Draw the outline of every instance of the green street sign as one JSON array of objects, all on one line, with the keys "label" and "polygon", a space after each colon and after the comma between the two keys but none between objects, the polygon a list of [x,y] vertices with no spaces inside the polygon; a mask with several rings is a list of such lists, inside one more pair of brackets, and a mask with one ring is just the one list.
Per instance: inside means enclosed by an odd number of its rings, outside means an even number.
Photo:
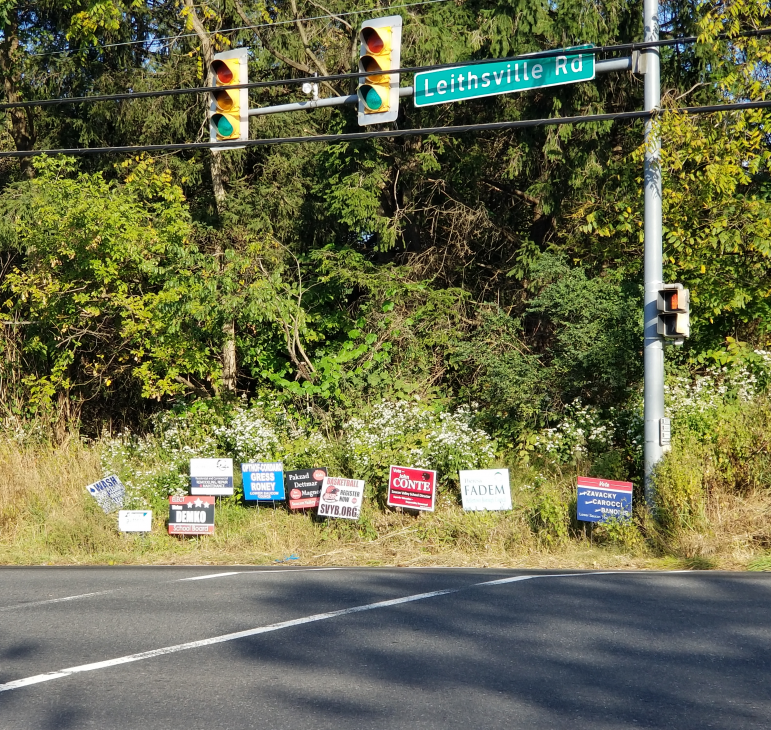
[{"label": "green street sign", "polygon": [[565,54],[551,57],[530,59],[526,56],[510,61],[489,63],[435,70],[416,74],[414,85],[414,102],[416,107],[420,107],[514,92],[591,80],[595,78],[595,57],[593,53],[581,53],[576,51],[592,48],[591,44],[564,50]]}]

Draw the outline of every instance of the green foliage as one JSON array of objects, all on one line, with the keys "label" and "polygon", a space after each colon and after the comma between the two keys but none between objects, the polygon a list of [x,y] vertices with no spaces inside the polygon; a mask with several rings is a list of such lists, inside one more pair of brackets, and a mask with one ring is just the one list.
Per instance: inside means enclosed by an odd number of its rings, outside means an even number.
[{"label": "green foliage", "polygon": [[345,462],[346,472],[367,482],[367,494],[381,505],[385,505],[390,465],[397,465],[436,470],[440,495],[455,503],[459,503],[458,471],[462,469],[475,469],[489,467],[495,458],[495,443],[484,430],[474,427],[472,414],[468,409],[460,408],[454,413],[443,412],[418,402],[399,401],[395,402],[383,401],[358,412],[343,425],[342,432],[346,458]]},{"label": "green foliage", "polygon": [[551,484],[542,477],[536,479],[532,499],[532,503],[528,515],[529,524],[535,535],[542,544],[548,547],[558,547],[568,539],[568,529],[570,522],[570,512],[571,500],[558,485]]},{"label": "green foliage", "polygon": [[556,256],[544,255],[531,267],[532,287],[538,289],[521,318],[516,319],[501,312],[486,315],[481,326],[467,342],[460,343],[453,358],[464,374],[474,374],[461,391],[486,406],[485,422],[497,430],[504,425],[516,439],[524,425],[530,429],[548,424],[577,399],[607,407],[627,402],[641,376],[637,350],[639,346],[639,302],[636,292],[605,277],[590,278],[584,268],[570,268]]}]

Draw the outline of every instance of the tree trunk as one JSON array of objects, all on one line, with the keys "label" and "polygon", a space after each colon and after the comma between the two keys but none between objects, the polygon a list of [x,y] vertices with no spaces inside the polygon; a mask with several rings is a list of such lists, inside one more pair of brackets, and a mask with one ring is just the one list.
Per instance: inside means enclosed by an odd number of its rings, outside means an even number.
[{"label": "tree trunk", "polygon": [[[7,103],[13,103],[23,100],[19,88],[21,78],[20,58],[23,52],[19,50],[18,27],[18,19],[14,11],[7,25],[3,26],[3,40],[0,44],[0,72],[3,78],[3,85]],[[34,141],[34,133],[32,109],[12,109],[8,110],[11,123],[10,132],[17,150],[24,151],[33,149]],[[32,164],[32,158],[20,158],[20,168],[23,175],[28,178],[33,177],[34,171]]]},{"label": "tree trunk", "polygon": [[[228,391],[235,392],[237,387],[237,361],[236,354],[235,321],[231,319],[224,323],[222,330],[224,335],[222,354],[222,376],[224,388]],[[215,200],[218,214],[222,213],[226,195],[223,180],[220,152],[212,149],[210,169]],[[185,0],[185,5],[188,9],[193,27],[200,40],[205,68],[210,69],[213,53],[209,35],[198,17],[192,0]],[[218,242],[215,253],[220,263],[220,267],[224,267],[224,243]],[[209,85],[214,85],[214,79],[210,77],[208,81]]]}]

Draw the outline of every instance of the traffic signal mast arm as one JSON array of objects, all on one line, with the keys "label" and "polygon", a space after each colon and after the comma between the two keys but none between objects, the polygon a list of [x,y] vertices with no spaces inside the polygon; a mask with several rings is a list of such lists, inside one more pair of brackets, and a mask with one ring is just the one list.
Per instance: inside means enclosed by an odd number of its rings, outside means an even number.
[{"label": "traffic signal mast arm", "polygon": [[[331,97],[284,104],[249,109],[248,115],[253,116],[307,110],[324,107],[359,104],[361,100],[358,93],[352,95],[336,97]],[[623,58],[602,60],[597,61],[595,67],[595,74],[621,71],[628,71],[633,69],[632,56]],[[412,86],[398,88],[399,98],[405,98],[414,96],[414,90]]]}]

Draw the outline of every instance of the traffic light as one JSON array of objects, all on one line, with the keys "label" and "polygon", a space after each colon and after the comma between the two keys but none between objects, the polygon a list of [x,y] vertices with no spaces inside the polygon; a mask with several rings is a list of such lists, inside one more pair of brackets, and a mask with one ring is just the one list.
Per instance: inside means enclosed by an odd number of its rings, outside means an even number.
[{"label": "traffic light", "polygon": [[358,125],[365,125],[395,121],[398,115],[399,95],[399,74],[384,74],[379,72],[400,67],[400,55],[402,28],[402,16],[391,16],[365,21],[360,30],[360,47],[359,70],[367,75],[360,78],[358,90]]},{"label": "traffic light", "polygon": [[684,288],[682,284],[665,284],[658,292],[657,303],[658,314],[657,331],[660,336],[677,340],[682,344],[682,340],[690,335],[689,308],[689,290]]},{"label": "traffic light", "polygon": [[248,83],[248,49],[240,48],[214,55],[211,65],[211,85],[219,88],[210,94],[210,108],[209,112],[210,130],[210,138],[211,142],[230,140],[244,141],[249,139],[248,128],[248,89],[230,87]]}]

